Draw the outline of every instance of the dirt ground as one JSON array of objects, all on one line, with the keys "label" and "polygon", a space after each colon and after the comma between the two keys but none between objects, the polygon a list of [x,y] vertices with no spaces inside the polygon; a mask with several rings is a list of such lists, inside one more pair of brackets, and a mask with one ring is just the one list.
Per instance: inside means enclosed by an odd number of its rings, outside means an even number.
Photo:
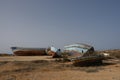
[{"label": "dirt ground", "polygon": [[0,80],[120,80],[120,61],[118,60],[103,61],[103,64],[99,65],[83,66],[75,66],[71,63],[73,62],[63,62],[59,60],[55,59],[53,59],[49,56],[9,56],[11,57],[7,56],[9,57],[0,57]]}]

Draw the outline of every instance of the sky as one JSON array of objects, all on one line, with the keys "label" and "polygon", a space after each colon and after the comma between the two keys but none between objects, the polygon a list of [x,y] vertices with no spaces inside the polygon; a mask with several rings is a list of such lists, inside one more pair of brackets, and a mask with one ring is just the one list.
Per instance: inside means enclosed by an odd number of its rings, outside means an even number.
[{"label": "sky", "polygon": [[91,45],[95,47],[95,50],[116,49],[120,49],[120,0],[0,0],[0,53],[12,53],[10,47],[16,46],[21,47],[47,47],[52,45],[58,48],[62,48],[66,45],[76,43],[85,43]]}]

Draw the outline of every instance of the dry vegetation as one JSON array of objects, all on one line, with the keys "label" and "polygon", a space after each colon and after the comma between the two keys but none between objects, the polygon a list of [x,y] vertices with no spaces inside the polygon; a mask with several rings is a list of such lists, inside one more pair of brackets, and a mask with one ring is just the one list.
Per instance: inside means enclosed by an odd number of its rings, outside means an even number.
[{"label": "dry vegetation", "polygon": [[[0,80],[64,80],[68,79],[72,80],[76,79],[74,80],[95,80],[92,76],[93,75],[99,77],[100,79],[97,80],[102,80],[102,79],[106,80],[110,79],[108,80],[120,80],[120,78],[118,74],[120,74],[119,69],[120,71],[120,63],[104,63],[100,65],[83,66],[82,67],[80,66],[75,66],[70,63],[72,62],[55,61],[38,60],[34,60],[36,61],[4,61],[0,62]],[[85,77],[85,78],[81,79],[80,77]],[[111,74],[114,73],[115,75]],[[70,78],[75,77],[72,79]],[[105,77],[105,79],[103,78],[102,77]],[[108,76],[106,76],[107,73]],[[101,77],[100,77],[99,75],[101,75]],[[88,78],[86,78],[87,77],[88,75]],[[98,75],[96,75],[97,73]],[[103,73],[104,75],[102,75]],[[91,76],[89,76],[90,74]],[[90,78],[92,79],[89,79]],[[113,79],[114,78],[116,79]]]},{"label": "dry vegetation", "polygon": [[107,53],[111,55],[109,56],[112,56],[114,58],[120,59],[120,49],[113,49],[115,50],[110,50],[98,51],[98,53]]},{"label": "dry vegetation", "polygon": [[[26,57],[22,58],[25,60],[24,58],[32,59],[31,61],[23,61],[24,60],[17,61],[19,57],[14,57],[17,58],[17,59],[13,61],[5,61],[1,60],[0,63],[0,80],[97,80],[120,80],[120,56],[119,58],[120,54],[119,55],[120,50],[115,50],[109,51],[111,50],[107,50],[105,51],[101,51],[103,52],[110,53],[110,55],[118,59],[105,61],[104,60],[103,64],[93,64],[88,66],[84,66],[78,65],[76,66],[71,63],[73,62],[67,62],[63,59],[55,59],[51,61],[52,60],[33,60],[31,57]],[[36,58],[38,57],[33,57]],[[7,58],[9,58],[8,56]],[[3,59],[2,57],[1,59]],[[116,60],[118,61],[115,61]]]},{"label": "dry vegetation", "polygon": [[110,55],[115,57],[119,59],[120,59],[120,50],[108,50],[104,52],[110,53]]}]

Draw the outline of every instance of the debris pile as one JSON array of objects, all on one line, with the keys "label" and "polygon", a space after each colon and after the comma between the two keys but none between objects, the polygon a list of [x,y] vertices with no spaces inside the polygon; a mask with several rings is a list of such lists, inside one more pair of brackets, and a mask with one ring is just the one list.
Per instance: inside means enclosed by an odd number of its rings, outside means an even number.
[{"label": "debris pile", "polygon": [[86,44],[80,43],[75,43],[77,44],[73,44],[65,46],[64,45],[64,49],[62,52],[61,49],[58,49],[52,46],[48,48],[29,48],[17,47],[13,47],[11,48],[14,54],[14,55],[23,56],[39,55],[48,55],[53,57],[51,58],[60,58],[58,57],[62,58],[61,57],[69,60],[73,62],[74,64],[79,63],[83,64],[84,63],[101,63],[103,59],[104,60],[109,58],[109,54],[105,53],[99,54],[95,52],[94,47]]}]

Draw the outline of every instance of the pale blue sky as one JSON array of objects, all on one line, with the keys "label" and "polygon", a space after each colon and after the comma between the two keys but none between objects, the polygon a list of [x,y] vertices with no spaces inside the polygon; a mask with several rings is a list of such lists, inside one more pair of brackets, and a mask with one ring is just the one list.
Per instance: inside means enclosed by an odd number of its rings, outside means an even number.
[{"label": "pale blue sky", "polygon": [[63,48],[64,45],[75,43],[86,43],[94,46],[96,50],[111,49],[120,49],[120,35],[119,37],[120,31],[120,0],[0,0],[0,53],[11,53],[10,47],[12,46],[31,47],[47,47],[53,45],[58,48]]}]

